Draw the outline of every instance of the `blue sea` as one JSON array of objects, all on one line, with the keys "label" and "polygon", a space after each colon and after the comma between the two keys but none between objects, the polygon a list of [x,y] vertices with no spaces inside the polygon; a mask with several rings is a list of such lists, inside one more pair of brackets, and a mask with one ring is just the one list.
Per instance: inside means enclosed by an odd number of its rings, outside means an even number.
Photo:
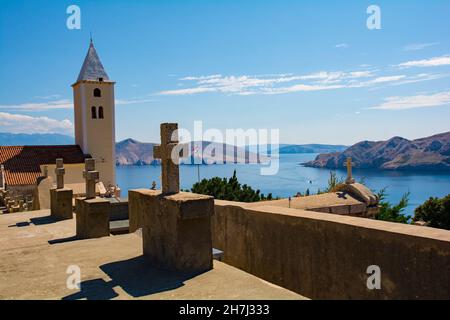
[{"label": "blue sea", "polygon": [[[276,175],[264,176],[260,174],[260,165],[254,164],[196,165],[180,165],[180,180],[182,189],[189,189],[197,180],[200,173],[200,179],[215,177],[231,177],[236,169],[238,180],[243,184],[247,184],[265,194],[270,193],[274,196],[283,197],[293,196],[298,192],[304,193],[308,188],[311,193],[316,193],[318,189],[325,189],[330,173],[330,169],[321,169],[304,167],[299,164],[314,159],[317,154],[281,154],[280,159],[279,170]],[[404,213],[413,216],[414,209],[421,204],[431,196],[442,197],[450,193],[450,174],[435,172],[412,172],[354,169],[353,176],[358,182],[362,179],[367,186],[375,191],[386,187],[387,200],[397,203],[406,192],[410,192],[409,204]],[[147,165],[149,166],[117,166],[117,181],[122,190],[122,195],[126,197],[129,189],[140,188],[150,188],[154,180],[159,188],[161,171],[160,166]],[[339,177],[346,177],[345,168],[335,171]]]}]

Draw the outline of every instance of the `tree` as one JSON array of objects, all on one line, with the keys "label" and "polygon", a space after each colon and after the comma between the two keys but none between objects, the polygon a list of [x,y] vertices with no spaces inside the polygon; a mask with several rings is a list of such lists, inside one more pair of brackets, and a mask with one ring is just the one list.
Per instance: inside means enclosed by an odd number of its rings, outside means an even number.
[{"label": "tree", "polygon": [[254,190],[246,184],[241,185],[238,180],[236,174],[236,170],[234,170],[232,177],[228,179],[224,178],[214,177],[210,179],[205,179],[193,185],[191,192],[213,196],[216,199],[244,202],[255,202],[265,200],[272,200],[273,198],[271,192],[266,196],[259,191],[261,190]]},{"label": "tree", "polygon": [[422,221],[426,222],[428,226],[438,228],[446,229],[450,230],[450,193],[447,196],[441,199],[433,197],[431,197],[421,205],[415,209],[415,213],[413,219],[415,221]]},{"label": "tree", "polygon": [[379,207],[380,205],[379,211],[375,217],[375,219],[393,222],[406,223],[411,219],[411,216],[403,214],[404,209],[408,206],[409,199],[410,193],[408,192],[403,195],[398,204],[394,205],[384,199],[386,199],[386,188],[382,188],[378,193],[379,201]]}]

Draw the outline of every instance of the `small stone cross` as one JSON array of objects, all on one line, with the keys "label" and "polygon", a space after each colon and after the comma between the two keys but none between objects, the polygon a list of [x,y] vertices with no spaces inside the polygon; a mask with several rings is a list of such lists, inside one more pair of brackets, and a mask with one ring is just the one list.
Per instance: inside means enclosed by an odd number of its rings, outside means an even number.
[{"label": "small stone cross", "polygon": [[55,171],[57,183],[57,189],[61,189],[64,188],[64,179],[65,169],[63,164],[63,160],[62,158],[58,158],[57,160],[56,158],[56,166]]},{"label": "small stone cross", "polygon": [[350,157],[348,157],[346,161],[347,173],[347,177],[345,183],[347,184],[351,184],[355,182],[355,181],[352,177],[352,158]]},{"label": "small stone cross", "polygon": [[85,178],[86,184],[86,198],[88,199],[92,199],[96,197],[96,191],[95,187],[97,182],[99,178],[99,172],[95,170],[95,159],[89,158],[91,159],[85,159],[85,169],[83,172],[83,177]]},{"label": "small stone cross", "polygon": [[178,130],[178,123],[164,123],[160,125],[161,135],[161,145],[154,146],[153,153],[154,158],[158,158],[161,159],[162,173],[162,194],[168,194],[177,193],[180,191],[179,180],[179,162],[180,154],[176,151],[176,155],[172,156],[173,151],[178,145],[178,138],[176,130]]}]

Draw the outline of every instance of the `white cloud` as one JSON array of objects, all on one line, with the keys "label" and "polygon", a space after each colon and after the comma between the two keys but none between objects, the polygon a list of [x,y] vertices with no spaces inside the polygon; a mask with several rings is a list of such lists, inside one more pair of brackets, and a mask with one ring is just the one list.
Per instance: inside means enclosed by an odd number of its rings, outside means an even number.
[{"label": "white cloud", "polygon": [[358,80],[349,80],[345,87],[348,88],[357,88],[370,87],[377,86],[385,84],[389,84],[398,83],[399,80],[407,78],[407,76],[403,75],[394,75],[392,76],[386,76],[376,77],[369,80],[362,81]]},{"label": "white cloud", "polygon": [[[188,95],[212,92],[216,92],[241,95],[266,94],[276,94],[301,91],[310,91],[327,90],[346,87],[345,82],[356,79],[372,77],[373,75],[372,71],[358,71],[347,72],[339,71],[332,72],[322,71],[304,75],[282,74],[274,74],[251,76],[253,75],[231,76],[224,76],[219,74],[204,76],[191,76],[180,78],[179,81],[186,81],[195,82],[196,86],[188,88],[160,91],[159,94],[164,95]],[[282,86],[285,84],[299,81],[311,83],[298,83],[287,86]]]},{"label": "white cloud", "polygon": [[399,96],[389,97],[384,100],[386,101],[377,106],[372,107],[369,109],[395,110],[403,110],[417,108],[436,107],[434,106],[450,105],[450,91],[446,91],[438,93],[429,95],[403,96]]},{"label": "white cloud", "polygon": [[41,111],[59,109],[69,109],[73,108],[73,103],[69,100],[65,99],[63,100],[58,100],[39,103],[34,102],[14,105],[0,105],[0,109],[14,110],[31,111]]},{"label": "white cloud", "polygon": [[199,87],[200,88],[195,88],[181,89],[171,90],[161,91],[160,94],[165,95],[186,95],[202,93],[211,92],[217,91],[217,90],[213,88]]},{"label": "white cloud", "polygon": [[211,79],[220,78],[223,76],[219,74],[215,74],[217,75],[201,76],[197,77],[193,76],[183,77],[185,78],[180,78],[180,80],[188,81],[197,80],[207,80]]},{"label": "white cloud", "polygon": [[[235,75],[225,76],[221,74],[217,74],[196,76],[188,76],[177,79],[182,82],[177,84],[180,88],[169,90],[165,90],[157,93],[161,95],[190,95],[206,93],[223,93],[231,95],[282,94],[282,93],[331,90],[349,88],[370,88],[370,90],[378,89],[384,86],[404,85],[411,83],[438,79],[450,76],[450,74],[429,74],[425,73],[415,74],[408,73],[397,75],[389,74],[393,69],[382,69],[374,68],[369,65],[360,65],[359,70],[347,71],[321,71],[305,74],[296,75],[292,73],[276,74],[252,75]],[[400,64],[401,68],[416,66],[422,66],[443,65],[450,64],[450,55],[441,57],[415,61],[411,61]],[[189,87],[184,84],[191,83]]]},{"label": "white cloud", "polygon": [[57,94],[51,94],[53,95],[39,96],[33,97],[37,99],[48,100],[52,100],[61,98],[61,95]]},{"label": "white cloud", "polygon": [[[0,105],[0,109],[9,110],[18,110],[30,112],[44,111],[60,109],[73,109],[73,101],[66,99],[61,100],[57,100],[44,102],[35,102],[19,104],[7,105]],[[133,104],[144,103],[154,101],[150,99],[116,99],[115,102],[116,105],[128,105]]]},{"label": "white cloud", "polygon": [[338,48],[347,48],[349,45],[346,43],[340,43],[338,44],[337,44],[333,47]]},{"label": "white cloud", "polygon": [[439,57],[435,57],[427,59],[410,61],[399,64],[398,66],[403,68],[418,67],[430,67],[441,66],[450,65],[450,56],[443,56]]},{"label": "white cloud", "polygon": [[15,114],[0,112],[0,131],[15,133],[54,133],[73,134],[73,125],[71,121],[67,119],[61,120],[52,119],[47,117],[32,117],[27,115],[19,114]]},{"label": "white cloud", "polygon": [[262,93],[267,94],[279,94],[297,92],[307,92],[314,91],[331,90],[336,89],[343,88],[343,85],[312,85],[298,84],[293,86],[277,88],[273,89],[269,89]]},{"label": "white cloud", "polygon": [[400,85],[425,81],[434,80],[442,78],[449,77],[450,75],[450,74],[435,74],[421,73],[423,74],[412,75],[401,81],[396,82],[391,85]]},{"label": "white cloud", "polygon": [[433,46],[438,44],[438,42],[435,42],[431,43],[421,43],[411,44],[404,47],[403,50],[408,51],[415,51],[425,49],[425,48]]},{"label": "white cloud", "polygon": [[151,99],[116,99],[115,101],[115,105],[125,105],[136,104],[152,102],[155,100]]}]

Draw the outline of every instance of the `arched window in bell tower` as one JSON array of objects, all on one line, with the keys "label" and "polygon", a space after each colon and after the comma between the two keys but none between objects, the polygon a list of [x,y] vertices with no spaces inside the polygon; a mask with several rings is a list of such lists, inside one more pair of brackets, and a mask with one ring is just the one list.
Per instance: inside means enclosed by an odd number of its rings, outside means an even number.
[{"label": "arched window in bell tower", "polygon": [[91,115],[92,119],[96,119],[97,117],[96,107],[94,106],[92,106],[91,109]]},{"label": "arched window in bell tower", "polygon": [[99,109],[98,116],[99,114],[99,119],[104,119],[104,111],[102,106],[100,106]]},{"label": "arched window in bell tower", "polygon": [[99,88],[95,88],[93,92],[95,98],[96,97],[101,97],[101,90]]}]

